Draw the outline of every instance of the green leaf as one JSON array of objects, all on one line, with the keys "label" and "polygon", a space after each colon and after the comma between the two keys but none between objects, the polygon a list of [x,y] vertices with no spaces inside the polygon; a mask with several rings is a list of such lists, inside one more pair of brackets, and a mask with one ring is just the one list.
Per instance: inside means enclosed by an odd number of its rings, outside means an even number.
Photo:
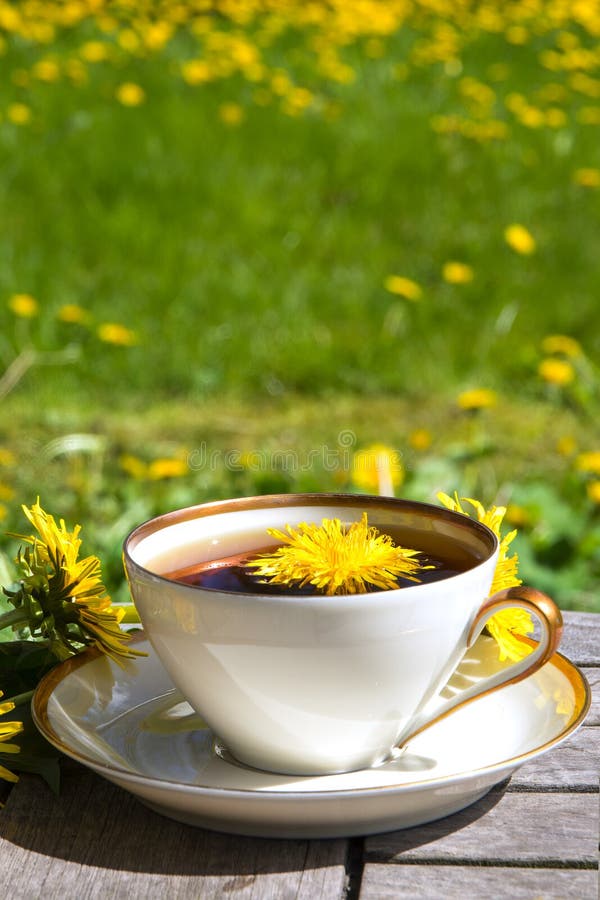
[{"label": "green leaf", "polygon": [[14,742],[19,746],[20,750],[17,754],[0,754],[0,764],[14,772],[25,772],[40,775],[55,794],[59,794],[60,780],[60,771],[59,764],[62,754],[46,741],[34,725],[29,704],[23,704],[1,717],[0,721],[19,721],[23,723],[23,732],[15,737]]},{"label": "green leaf", "polygon": [[6,698],[33,690],[44,675],[58,663],[58,658],[45,644],[34,641],[13,641],[0,644],[0,688]]}]

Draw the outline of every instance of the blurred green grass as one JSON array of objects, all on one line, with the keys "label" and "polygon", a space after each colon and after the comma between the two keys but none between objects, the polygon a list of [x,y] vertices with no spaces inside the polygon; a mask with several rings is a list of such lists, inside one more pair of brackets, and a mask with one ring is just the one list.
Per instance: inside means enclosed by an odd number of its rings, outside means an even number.
[{"label": "blurred green grass", "polygon": [[[114,102],[111,84],[125,77],[120,71],[106,84],[95,71],[87,87],[38,84],[29,99],[37,117],[27,128],[1,128],[0,293],[31,292],[51,314],[32,325],[36,340],[50,347],[70,340],[74,331],[53,321],[52,314],[63,303],[78,302],[100,320],[123,321],[141,334],[140,346],[125,353],[87,340],[80,366],[57,373],[30,373],[27,386],[40,403],[54,402],[58,390],[112,404],[117,384],[120,402],[136,405],[147,396],[203,396],[225,391],[252,397],[290,391],[399,392],[423,399],[441,386],[484,383],[510,392],[515,379],[528,379],[541,338],[549,332],[566,332],[581,340],[590,355],[598,354],[600,333],[589,326],[596,319],[600,276],[595,260],[600,193],[573,184],[572,171],[598,162],[597,129],[571,123],[566,128],[533,130],[516,125],[511,140],[483,143],[432,133],[430,117],[454,105],[455,80],[426,68],[400,82],[393,73],[406,39],[402,31],[382,60],[353,59],[359,73],[354,85],[335,88],[338,118],[308,114],[294,118],[249,103],[248,84],[215,84],[194,92],[171,73],[168,59],[131,61],[126,78],[144,84],[146,103],[132,110]],[[503,229],[512,222],[524,223],[537,239],[538,252],[531,258],[516,255],[503,240]],[[386,275],[398,272],[423,285],[423,301],[413,305],[383,289]],[[442,263],[456,259],[470,264],[476,275],[471,284],[449,286],[441,278]],[[505,55],[506,42],[489,38],[468,69],[484,69]],[[217,109],[233,94],[242,102],[246,117],[235,129],[220,121]],[[528,84],[527,54],[510,60],[513,86]],[[6,340],[11,313],[0,311]]]}]

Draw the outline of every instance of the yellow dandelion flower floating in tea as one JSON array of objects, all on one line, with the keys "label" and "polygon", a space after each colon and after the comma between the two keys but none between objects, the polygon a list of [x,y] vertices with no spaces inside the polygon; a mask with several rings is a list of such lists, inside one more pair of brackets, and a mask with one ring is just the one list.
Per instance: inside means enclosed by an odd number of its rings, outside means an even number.
[{"label": "yellow dandelion flower floating in tea", "polygon": [[[23,723],[16,721],[9,721],[7,722],[0,722],[0,753],[5,754],[18,753],[20,748],[16,744],[6,743],[23,731]],[[18,777],[13,773],[0,764],[0,778],[14,783],[18,781]],[[10,701],[0,702],[0,717],[14,710],[14,704]],[[0,690],[0,699],[3,695]]]},{"label": "yellow dandelion flower floating in tea", "polygon": [[424,567],[418,559],[419,551],[395,546],[391,537],[368,525],[367,514],[363,512],[362,519],[346,526],[338,519],[323,519],[321,525],[301,523],[295,529],[287,525],[286,530],[268,529],[268,533],[283,545],[246,563],[265,583],[299,587],[314,586],[316,592],[327,595],[365,593],[374,589],[389,590],[399,588],[398,577],[418,582],[418,574]]},{"label": "yellow dandelion flower floating in tea", "polygon": [[26,625],[34,636],[40,635],[49,641],[52,649],[59,658],[66,658],[81,649],[78,645],[93,645],[117,661],[121,658],[131,658],[140,654],[126,645],[131,636],[118,627],[124,613],[114,608],[102,582],[100,560],[94,556],[78,559],[81,544],[79,524],[70,532],[62,518],[58,525],[54,518],[43,510],[38,501],[31,507],[22,506],[23,512],[37,533],[32,535],[13,535],[29,545],[24,551],[20,550],[16,560],[20,575],[18,588],[14,590],[5,589],[5,593],[15,609],[11,621],[14,625]]},{"label": "yellow dandelion flower floating in tea", "polygon": [[[507,508],[493,506],[487,511],[479,501],[467,498],[460,498],[456,495],[452,498],[442,492],[437,495],[440,502],[449,509],[465,515],[471,515],[461,506],[461,501],[471,504],[478,520],[490,528],[500,540],[499,556],[491,588],[491,594],[504,589],[522,584],[518,576],[518,554],[508,555],[509,546],[517,534],[515,529],[502,538],[500,529]],[[519,639],[519,635],[532,634],[534,629],[533,621],[529,613],[519,608],[500,610],[487,623],[486,628],[499,645],[499,657],[501,661],[508,659],[520,660],[531,652],[530,645]]]}]

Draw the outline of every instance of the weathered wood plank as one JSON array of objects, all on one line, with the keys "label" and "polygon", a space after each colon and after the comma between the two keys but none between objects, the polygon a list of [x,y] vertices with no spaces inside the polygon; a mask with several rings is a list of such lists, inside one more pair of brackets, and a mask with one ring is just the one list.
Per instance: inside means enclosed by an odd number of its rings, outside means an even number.
[{"label": "weathered wood plank", "polygon": [[75,897],[81,900],[105,900],[109,898],[206,898],[210,900],[225,896],[247,900],[268,900],[272,898],[342,898],[345,885],[346,841],[318,841],[265,840],[223,835],[179,824],[149,811],[127,793],[77,766],[65,774],[60,798],[55,798],[38,778],[24,776],[12,792],[6,807],[0,813],[0,871],[13,899]]},{"label": "weathered wood plank", "polygon": [[529,790],[598,791],[600,771],[600,728],[583,726],[573,735],[557,747],[527,763],[514,773],[507,788],[508,791]]},{"label": "weathered wood plank", "polygon": [[578,666],[600,666],[600,615],[595,613],[563,612],[564,628],[562,641],[559,649],[561,653],[567,657]]},{"label": "weathered wood plank", "polygon": [[535,869],[504,867],[413,865],[399,866],[379,864],[368,864],[365,868],[361,885],[360,900],[435,900],[442,897],[446,900],[460,900],[489,897],[495,900],[560,900],[598,900],[598,872],[593,870]]},{"label": "weathered wood plank", "polygon": [[589,793],[506,793],[492,792],[471,807],[445,819],[412,829],[373,836],[365,840],[366,861],[405,862],[506,864],[572,867],[597,867],[599,824],[598,795]]},{"label": "weathered wood plank", "polygon": [[[592,700],[590,710],[585,721],[585,725],[600,725],[600,666],[594,668],[588,667],[582,667],[582,671],[589,683],[592,691]],[[598,649],[598,655],[600,659],[600,643]]]}]

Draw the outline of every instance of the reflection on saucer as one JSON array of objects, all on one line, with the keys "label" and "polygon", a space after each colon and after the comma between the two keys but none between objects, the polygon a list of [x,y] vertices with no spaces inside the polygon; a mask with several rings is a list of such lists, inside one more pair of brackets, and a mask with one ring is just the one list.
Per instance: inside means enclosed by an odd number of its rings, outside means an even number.
[{"label": "reflection on saucer", "polygon": [[[422,732],[398,756],[375,768],[336,775],[302,777],[274,774],[240,765],[221,747],[216,752],[214,735],[173,686],[148,642],[138,645],[149,654],[123,669],[91,652],[54,668],[36,690],[33,706],[35,722],[47,739],[59,749],[127,790],[158,812],[187,823],[224,831],[263,836],[310,838],[365,834],[413,826],[451,814],[471,804],[512,773],[518,766],[559,744],[583,722],[592,695],[581,671],[558,653],[535,675],[473,701]],[[501,666],[488,639],[479,638],[446,688],[454,692],[490,673],[490,667]]]}]

